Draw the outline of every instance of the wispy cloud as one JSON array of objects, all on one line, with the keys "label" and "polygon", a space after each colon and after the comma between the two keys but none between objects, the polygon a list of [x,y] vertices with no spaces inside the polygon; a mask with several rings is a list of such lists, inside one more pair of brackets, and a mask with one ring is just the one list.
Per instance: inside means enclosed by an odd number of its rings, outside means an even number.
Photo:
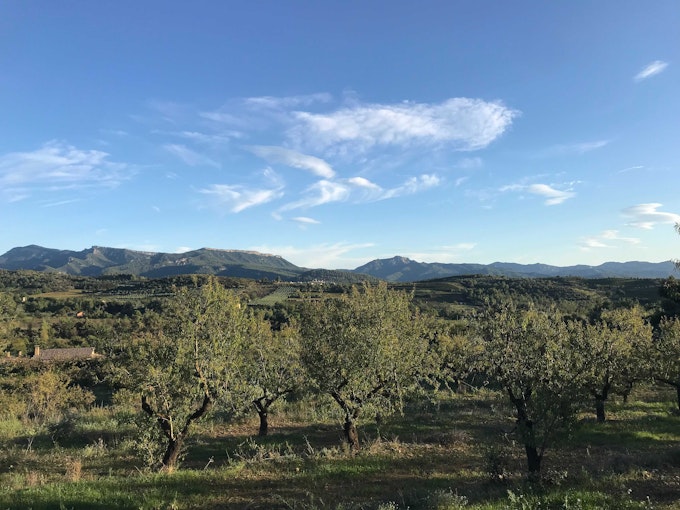
[{"label": "wispy cloud", "polygon": [[231,212],[238,213],[248,208],[263,204],[269,202],[282,196],[282,191],[277,189],[264,189],[250,188],[240,185],[213,184],[206,188],[198,190],[201,193],[214,199],[219,208],[225,208]]},{"label": "wispy cloud", "polygon": [[363,177],[358,176],[347,179],[348,183],[359,188],[364,188],[366,189],[380,191],[382,188],[378,185]]},{"label": "wispy cloud", "polygon": [[432,174],[425,174],[418,176],[409,178],[403,185],[385,191],[380,198],[382,200],[418,193],[424,190],[438,186],[441,182],[439,176]]},{"label": "wispy cloud", "polygon": [[234,213],[239,213],[246,209],[267,203],[282,197],[284,193],[284,185],[278,175],[270,169],[265,169],[263,173],[266,185],[260,188],[235,184],[213,184],[205,188],[198,189],[197,192],[212,199],[212,206],[221,211],[226,211]]},{"label": "wispy cloud", "polygon": [[167,144],[162,147],[170,153],[177,157],[189,166],[209,166],[219,168],[220,164],[212,159],[193,150],[181,144]]},{"label": "wispy cloud", "polygon": [[320,158],[300,153],[286,148],[275,146],[250,146],[245,148],[270,163],[273,164],[279,163],[291,167],[310,171],[320,177],[329,179],[335,177],[335,172],[327,162]]},{"label": "wispy cloud", "polygon": [[[182,104],[158,103],[151,105],[154,110],[175,122],[172,131],[163,126],[154,132],[176,138],[161,146],[164,150],[178,158],[187,166],[221,166],[226,157],[247,165],[253,162],[234,151],[234,137],[244,140],[267,140],[267,144],[252,143],[239,147],[273,165],[281,165],[302,170],[318,178],[313,184],[292,177],[286,189],[288,203],[270,213],[281,219],[281,212],[309,208],[331,203],[360,203],[390,199],[422,192],[440,185],[442,179],[433,172],[415,174],[411,168],[432,167],[433,151],[470,151],[484,148],[506,132],[520,113],[499,102],[470,98],[451,98],[439,103],[421,103],[410,101],[398,103],[365,103],[354,95],[339,100],[342,106],[328,93],[284,97],[264,96],[229,100],[215,111],[194,111],[194,125],[185,125],[186,109]],[[224,210],[235,212],[280,198],[284,194],[278,185],[252,186],[244,166],[241,181],[201,186],[201,194],[212,197]],[[456,167],[468,170],[482,167],[481,157],[460,158]],[[404,176],[400,185],[389,178],[397,173]]]},{"label": "wispy cloud", "polygon": [[234,130],[224,130],[214,133],[208,133],[200,131],[191,130],[173,131],[153,130],[152,133],[162,135],[168,135],[184,139],[193,142],[209,145],[222,145],[231,143],[235,139],[241,139],[244,135],[242,132]]},{"label": "wispy cloud", "polygon": [[0,187],[10,199],[17,201],[28,197],[34,190],[77,190],[92,187],[115,187],[125,180],[130,178],[135,171],[130,165],[108,161],[110,154],[96,150],[82,150],[61,141],[52,141],[31,152],[16,152],[0,155]]},{"label": "wispy cloud", "polygon": [[639,82],[646,79],[656,75],[664,71],[667,67],[669,63],[659,60],[655,60],[647,65],[639,72],[634,76],[634,80]]},{"label": "wispy cloud", "polygon": [[470,253],[478,244],[471,242],[462,242],[454,245],[450,245],[438,247],[426,252],[403,252],[403,256],[419,262],[436,263],[454,263],[463,261],[463,257]]},{"label": "wispy cloud", "polygon": [[440,184],[440,179],[437,175],[424,174],[419,176],[409,178],[401,185],[393,188],[385,189],[363,177],[354,177],[341,181],[321,180],[308,187],[305,191],[305,195],[302,199],[290,203],[282,207],[280,211],[309,208],[333,202],[344,202],[351,201],[355,203],[375,202],[415,194],[436,186]]},{"label": "wispy cloud", "polygon": [[477,157],[471,158],[464,158],[460,160],[455,164],[455,168],[469,170],[481,168],[483,166],[483,162],[481,158]]},{"label": "wispy cloud", "polygon": [[641,165],[638,165],[634,166],[628,167],[618,171],[617,173],[626,173],[644,169],[645,167]]},{"label": "wispy cloud", "polygon": [[569,199],[574,197],[575,193],[572,191],[567,191],[559,190],[545,184],[533,184],[527,187],[527,192],[546,198],[545,205],[558,205]]},{"label": "wispy cloud", "polygon": [[680,223],[680,214],[658,211],[664,204],[656,203],[648,203],[632,206],[627,208],[622,211],[625,217],[631,219],[627,224],[634,227],[649,230],[660,224],[673,224]]},{"label": "wispy cloud", "polygon": [[411,102],[392,104],[358,104],[327,113],[315,113],[303,111],[293,112],[293,125],[288,132],[289,137],[299,146],[337,153],[349,151],[364,151],[377,146],[404,146],[445,144],[453,150],[476,150],[486,147],[505,132],[520,112],[507,107],[500,102],[487,102],[479,99],[461,98],[452,98],[438,104],[426,104]]},{"label": "wispy cloud", "polygon": [[516,184],[505,186],[500,189],[501,192],[506,192],[510,191],[515,192],[525,192],[546,198],[545,199],[544,204],[550,206],[560,204],[567,200],[576,196],[576,193],[571,190],[572,189],[562,190],[558,189],[550,185],[539,183],[527,185],[521,184]]},{"label": "wispy cloud", "polygon": [[597,235],[583,238],[579,244],[583,251],[588,251],[592,249],[613,248],[622,243],[633,245],[640,244],[641,240],[638,238],[620,236],[618,230],[606,230]]},{"label": "wispy cloud", "polygon": [[294,209],[314,207],[329,203],[346,201],[351,196],[351,191],[349,187],[341,182],[337,182],[324,179],[316,182],[310,186],[305,190],[303,198],[283,206],[280,211],[294,210]]},{"label": "wispy cloud", "polygon": [[367,248],[374,246],[373,243],[354,243],[340,242],[331,244],[327,243],[303,247],[283,246],[274,246],[264,245],[251,247],[252,250],[268,253],[275,253],[299,266],[309,268],[352,269],[370,261],[371,257],[348,256],[348,254]]},{"label": "wispy cloud", "polygon": [[312,218],[308,217],[301,216],[297,217],[291,218],[291,220],[300,224],[303,226],[320,224],[321,222]]},{"label": "wispy cloud", "polygon": [[536,157],[550,157],[573,154],[581,155],[604,147],[610,143],[610,140],[602,139],[604,140],[597,140],[565,144],[557,144],[536,152]]},{"label": "wispy cloud", "polygon": [[267,96],[251,97],[244,100],[245,104],[252,107],[272,109],[286,109],[303,107],[307,107],[319,103],[329,103],[332,99],[332,95],[327,93],[314,93],[316,94],[289,96],[283,97]]}]

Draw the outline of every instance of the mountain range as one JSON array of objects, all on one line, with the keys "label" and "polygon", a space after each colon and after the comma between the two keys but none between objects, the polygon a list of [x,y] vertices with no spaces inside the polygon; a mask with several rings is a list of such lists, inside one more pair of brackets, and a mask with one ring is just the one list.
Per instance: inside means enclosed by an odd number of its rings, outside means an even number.
[{"label": "mountain range", "polygon": [[214,249],[207,248],[181,253],[161,253],[95,246],[81,251],[51,249],[35,245],[12,248],[0,257],[0,269],[61,272],[74,275],[93,276],[120,274],[129,274],[151,278],[185,274],[209,274],[256,279],[279,279],[289,281],[302,281],[323,280],[350,283],[369,278],[377,278],[393,282],[409,282],[473,274],[528,278],[568,276],[587,278],[665,278],[678,274],[673,261],[667,261],[658,263],[642,262],[610,262],[597,266],[581,265],[562,267],[540,264],[521,264],[496,262],[488,265],[478,264],[423,263],[399,256],[386,259],[378,259],[351,270],[308,269],[297,266],[279,256],[250,251]]}]

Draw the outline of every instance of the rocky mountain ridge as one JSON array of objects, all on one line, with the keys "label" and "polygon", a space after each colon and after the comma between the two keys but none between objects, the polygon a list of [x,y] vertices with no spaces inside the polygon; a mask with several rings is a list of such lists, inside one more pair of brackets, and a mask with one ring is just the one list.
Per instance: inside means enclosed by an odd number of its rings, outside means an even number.
[{"label": "rocky mountain ridge", "polygon": [[348,282],[361,280],[365,275],[393,282],[409,282],[473,274],[528,278],[557,277],[608,278],[612,277],[631,278],[665,278],[679,274],[672,261],[656,263],[646,262],[610,262],[596,266],[581,265],[562,267],[540,264],[522,264],[497,262],[490,264],[477,264],[423,263],[399,256],[386,259],[377,259],[351,270],[326,270],[322,268],[309,269],[297,266],[280,256],[250,251],[204,248],[182,253],[151,252],[96,246],[79,251],[46,248],[36,245],[12,248],[0,257],[0,269],[11,270],[27,270],[61,272],[74,275],[92,276],[128,274],[152,278],[184,274],[210,274],[258,279],[268,278],[295,281],[309,281],[315,279],[325,279]]}]

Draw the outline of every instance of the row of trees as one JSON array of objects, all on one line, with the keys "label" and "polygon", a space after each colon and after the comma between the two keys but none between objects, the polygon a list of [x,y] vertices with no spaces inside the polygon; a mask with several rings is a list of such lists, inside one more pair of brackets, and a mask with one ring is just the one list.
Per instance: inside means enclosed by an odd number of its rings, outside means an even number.
[{"label": "row of trees", "polygon": [[555,435],[572,423],[577,411],[589,402],[594,403],[598,421],[606,420],[605,403],[612,393],[626,394],[637,380],[652,378],[677,388],[680,407],[680,320],[664,319],[655,333],[639,307],[605,311],[594,321],[567,320],[557,309],[539,310],[532,306],[516,307],[511,303],[488,307],[465,322],[444,321],[418,313],[408,293],[389,290],[385,284],[353,288],[347,294],[304,298],[295,314],[273,328],[264,315],[248,307],[212,278],[200,287],[180,289],[161,316],[149,315],[141,332],[123,343],[111,366],[118,384],[138,393],[141,409],[165,446],[161,461],[162,469],[173,469],[193,424],[216,408],[234,413],[248,406],[255,408],[260,418],[260,434],[267,434],[269,409],[282,397],[305,390],[327,395],[336,405],[342,417],[345,438],[352,451],[361,448],[357,426],[362,418],[371,419],[404,409],[406,398],[417,398],[432,387],[472,382],[501,389],[514,409],[517,436],[525,448],[529,473],[538,474],[544,453]]}]

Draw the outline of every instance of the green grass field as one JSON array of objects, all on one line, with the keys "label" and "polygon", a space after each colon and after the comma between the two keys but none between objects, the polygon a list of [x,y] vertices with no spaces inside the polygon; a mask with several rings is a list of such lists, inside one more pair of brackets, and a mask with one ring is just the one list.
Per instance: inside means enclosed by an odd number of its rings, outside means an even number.
[{"label": "green grass field", "polygon": [[500,395],[487,391],[442,396],[435,402],[412,403],[404,417],[384,418],[379,428],[369,420],[361,430],[364,447],[356,456],[349,453],[341,441],[341,427],[326,404],[308,409],[305,401],[288,404],[271,416],[271,435],[258,439],[254,416],[229,424],[216,418],[199,425],[181,469],[169,474],[151,473],[137,454],[131,428],[118,419],[125,413],[120,409],[99,407],[49,426],[9,420],[0,421],[0,509],[100,509],[117,508],[162,509],[352,509],[487,509],[680,508],[680,416],[673,409],[673,393],[653,387],[635,392],[628,403],[616,402],[609,406],[609,423],[597,424],[589,413],[583,414],[571,436],[561,438],[545,456],[542,483],[529,483],[525,476],[523,450],[512,438],[513,421]]}]

